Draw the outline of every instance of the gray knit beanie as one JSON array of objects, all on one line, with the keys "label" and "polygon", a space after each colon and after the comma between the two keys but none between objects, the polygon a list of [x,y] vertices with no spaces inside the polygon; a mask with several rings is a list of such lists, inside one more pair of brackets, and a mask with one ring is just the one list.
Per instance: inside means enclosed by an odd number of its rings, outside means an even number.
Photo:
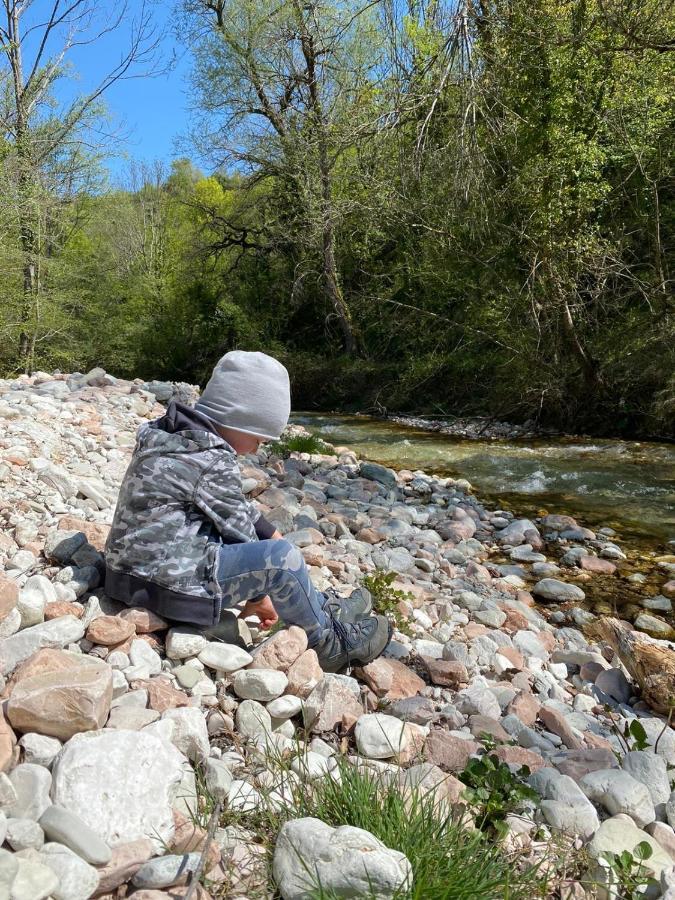
[{"label": "gray knit beanie", "polygon": [[223,356],[215,366],[211,377],[195,406],[196,410],[221,426],[266,439],[278,439],[286,425],[290,414],[290,388],[288,372],[279,361],[261,352],[231,351]]}]

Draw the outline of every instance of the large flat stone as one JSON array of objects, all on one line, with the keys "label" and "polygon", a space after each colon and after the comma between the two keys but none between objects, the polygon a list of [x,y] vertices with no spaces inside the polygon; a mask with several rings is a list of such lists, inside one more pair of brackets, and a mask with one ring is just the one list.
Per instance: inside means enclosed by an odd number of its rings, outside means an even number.
[{"label": "large flat stone", "polygon": [[14,634],[0,642],[0,674],[5,675],[11,674],[18,665],[42,648],[61,648],[78,641],[84,636],[84,624],[74,616],[68,615],[51,620],[25,629]]},{"label": "large flat stone", "polygon": [[158,853],[172,839],[174,830],[172,806],[182,779],[184,757],[172,744],[144,731],[103,730],[75,736],[66,744],[54,763],[52,796],[54,802],[78,816],[112,848],[140,839],[149,839]]}]

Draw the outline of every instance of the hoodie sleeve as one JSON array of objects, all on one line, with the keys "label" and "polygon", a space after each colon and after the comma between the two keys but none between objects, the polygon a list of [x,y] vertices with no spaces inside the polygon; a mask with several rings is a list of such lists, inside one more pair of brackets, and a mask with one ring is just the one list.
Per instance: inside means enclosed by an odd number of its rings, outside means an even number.
[{"label": "hoodie sleeve", "polygon": [[244,496],[241,485],[241,478],[238,467],[230,453],[219,453],[216,460],[205,469],[197,482],[193,499],[195,505],[213,524],[225,542],[249,542],[259,540],[255,526],[261,514]]}]

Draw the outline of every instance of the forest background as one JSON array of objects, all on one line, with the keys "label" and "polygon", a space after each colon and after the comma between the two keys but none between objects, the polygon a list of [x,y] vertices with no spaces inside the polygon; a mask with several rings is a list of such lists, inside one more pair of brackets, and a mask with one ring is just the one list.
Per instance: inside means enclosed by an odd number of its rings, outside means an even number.
[{"label": "forest background", "polygon": [[[675,4],[668,0],[187,0],[174,11],[175,36],[190,54],[192,119],[184,156],[170,165],[134,165],[124,188],[106,186],[102,165],[107,150],[105,102],[106,89],[123,77],[151,77],[163,64],[151,9],[83,0],[0,0],[0,375],[37,370],[85,371],[97,364],[118,376],[204,381],[217,358],[231,348],[262,350],[280,357],[291,371],[295,408],[405,411],[438,415],[480,414],[579,432],[667,437],[675,435],[675,335],[672,270],[675,235]],[[131,39],[117,66],[92,90],[60,103],[58,85],[74,75],[68,56],[99,19],[102,35],[129,21]]]}]

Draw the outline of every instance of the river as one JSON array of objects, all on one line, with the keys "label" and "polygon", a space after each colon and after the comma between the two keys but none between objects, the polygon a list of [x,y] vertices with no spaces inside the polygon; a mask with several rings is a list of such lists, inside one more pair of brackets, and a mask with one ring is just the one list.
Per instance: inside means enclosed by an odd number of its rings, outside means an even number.
[{"label": "river", "polygon": [[345,444],[369,459],[397,468],[422,469],[428,472],[466,478],[480,496],[519,515],[538,515],[545,511],[572,515],[587,527],[611,526],[626,541],[652,552],[664,552],[668,541],[675,539],[675,446],[670,444],[567,437],[503,440],[469,440],[427,431],[369,417],[301,413],[293,416],[293,421],[335,445]]}]

